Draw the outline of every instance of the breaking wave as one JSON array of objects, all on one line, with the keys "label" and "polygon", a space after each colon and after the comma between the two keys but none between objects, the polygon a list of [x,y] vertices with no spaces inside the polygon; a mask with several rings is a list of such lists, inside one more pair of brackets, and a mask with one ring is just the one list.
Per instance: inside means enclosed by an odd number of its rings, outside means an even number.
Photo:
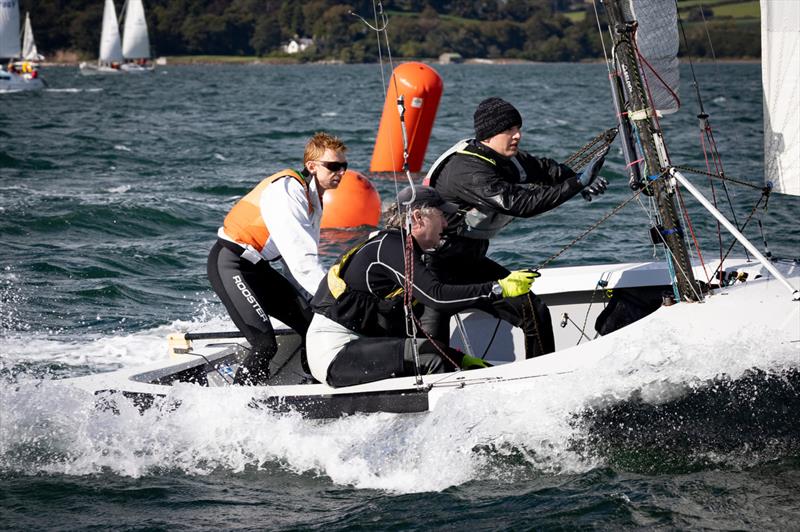
[{"label": "breaking wave", "polygon": [[666,331],[621,348],[604,366],[516,385],[496,385],[448,392],[431,413],[411,415],[373,414],[323,421],[306,420],[295,413],[279,414],[252,407],[253,392],[245,387],[203,388],[187,384],[176,386],[166,398],[144,412],[123,396],[94,397],[55,378],[30,371],[38,360],[62,365],[58,376],[81,374],[159,360],[166,352],[165,333],[172,328],[225,328],[224,320],[215,316],[204,323],[177,323],[142,333],[81,342],[31,343],[27,359],[20,345],[11,346],[25,361],[0,369],[4,384],[0,393],[1,473],[88,475],[107,473],[134,478],[171,472],[200,476],[222,471],[268,470],[277,466],[291,472],[326,477],[336,484],[401,493],[437,491],[476,480],[490,479],[508,482],[546,475],[581,473],[604,467],[640,472],[687,472],[706,467],[742,467],[797,454],[800,449],[800,370],[794,366],[795,346],[774,345],[767,336],[727,342],[705,351],[697,345],[666,343],[673,333]]}]

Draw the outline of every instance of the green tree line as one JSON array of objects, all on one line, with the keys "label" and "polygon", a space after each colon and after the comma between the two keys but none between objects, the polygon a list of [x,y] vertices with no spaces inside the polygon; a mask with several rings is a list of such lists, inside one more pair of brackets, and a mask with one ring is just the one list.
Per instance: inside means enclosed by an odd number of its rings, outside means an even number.
[{"label": "green tree line", "polygon": [[[336,60],[347,62],[375,61],[379,55],[375,35],[355,14],[374,24],[373,0],[350,0],[349,4],[325,0],[144,0],[153,55],[234,55],[274,57],[284,55],[281,46],[294,37],[313,38],[314,45],[294,57],[301,61]],[[445,52],[456,53],[466,58],[482,57],[547,61],[571,61],[600,58],[603,54],[592,5],[579,0],[388,0],[382,3],[389,17],[388,35],[393,55],[402,58],[436,57]],[[21,8],[32,12],[34,30],[39,48],[42,52],[73,51],[86,58],[97,56],[104,0],[53,0],[46,2],[20,0]],[[697,22],[689,22],[689,54],[706,57],[712,53],[706,33],[711,35],[716,56],[759,56],[758,29],[733,23],[713,21],[701,28]],[[565,16],[580,10],[587,10],[583,17]],[[122,9],[123,0],[114,0],[119,14]]]}]

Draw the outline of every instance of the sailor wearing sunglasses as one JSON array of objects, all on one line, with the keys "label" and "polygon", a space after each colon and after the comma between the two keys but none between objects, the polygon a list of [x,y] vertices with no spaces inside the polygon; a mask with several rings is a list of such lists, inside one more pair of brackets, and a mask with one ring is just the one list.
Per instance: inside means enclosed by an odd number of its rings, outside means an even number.
[{"label": "sailor wearing sunglasses", "polygon": [[[238,384],[262,384],[269,378],[269,363],[278,348],[270,317],[276,318],[297,332],[304,338],[313,314],[308,303],[325,274],[318,257],[323,192],[338,187],[347,167],[346,146],[340,139],[325,133],[317,133],[306,144],[302,171],[284,169],[264,179],[251,191],[236,203],[226,217],[208,257],[207,270],[212,287],[225,306],[232,320],[251,344],[251,351],[236,374],[234,382]],[[272,267],[281,262],[280,271]]]}]

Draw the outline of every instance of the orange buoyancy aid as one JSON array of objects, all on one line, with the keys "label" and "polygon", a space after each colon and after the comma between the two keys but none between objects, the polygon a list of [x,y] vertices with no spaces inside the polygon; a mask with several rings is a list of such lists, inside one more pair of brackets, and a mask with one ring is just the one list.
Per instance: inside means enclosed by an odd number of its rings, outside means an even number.
[{"label": "orange buoyancy aid", "polygon": [[238,201],[227,215],[223,223],[225,235],[243,245],[250,245],[260,252],[266,244],[269,238],[269,231],[261,214],[260,205],[261,197],[267,186],[279,179],[286,177],[293,178],[303,185],[308,202],[308,211],[310,216],[314,213],[314,207],[310,197],[309,185],[300,173],[291,169],[284,169],[264,179],[251,191]]}]

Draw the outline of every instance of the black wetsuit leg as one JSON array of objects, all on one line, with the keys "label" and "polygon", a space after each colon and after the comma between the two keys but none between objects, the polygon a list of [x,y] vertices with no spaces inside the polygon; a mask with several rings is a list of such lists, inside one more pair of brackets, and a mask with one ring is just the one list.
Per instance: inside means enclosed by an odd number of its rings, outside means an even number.
[{"label": "black wetsuit leg", "polygon": [[[526,358],[531,358],[555,351],[554,336],[550,313],[546,304],[536,294],[530,294],[530,298],[526,296],[502,299],[477,305],[477,308],[522,329],[525,335]],[[436,275],[442,282],[456,284],[483,282],[501,279],[508,275],[510,271],[487,257],[479,255],[488,248],[488,241],[475,241],[472,245],[468,239],[461,238],[457,243],[465,251],[462,255],[452,253],[448,256],[431,255],[431,264],[435,266]],[[449,327],[450,315],[426,307],[421,318],[422,327],[438,341],[448,343],[450,334]],[[458,261],[459,256],[464,258]]]},{"label": "black wetsuit leg", "polygon": [[[329,367],[327,381],[330,386],[337,387],[361,384],[394,377],[414,375],[416,372],[411,339],[384,337],[362,338],[352,341],[339,351]],[[454,364],[460,364],[463,353],[442,345],[437,349],[429,340],[421,341],[417,340],[421,374],[441,373],[455,370]],[[440,353],[444,350],[445,356]]]},{"label": "black wetsuit leg", "polygon": [[555,348],[553,328],[549,308],[539,297],[532,293],[512,298],[504,298],[476,307],[523,330],[525,337],[526,358],[531,358],[554,352]]},{"label": "black wetsuit leg", "polygon": [[[460,242],[471,246],[462,254],[439,255],[435,253],[426,257],[432,271],[441,282],[451,284],[467,284],[493,281],[506,277],[510,272],[501,265],[482,255],[488,247],[488,241],[469,240],[461,238]],[[438,341],[448,345],[450,337],[450,322],[452,314],[438,311],[426,306],[420,321],[423,329]],[[488,304],[483,310],[490,312],[489,308]]]},{"label": "black wetsuit leg", "polygon": [[277,344],[269,316],[275,317],[304,337],[313,314],[307,301],[285,277],[269,266],[268,262],[263,260],[253,264],[216,242],[210,251],[207,265],[208,275],[213,289],[222,301],[235,325],[244,334],[251,346],[251,352],[242,364],[242,371],[237,373],[235,383],[257,383],[265,381],[269,375],[269,363],[277,350]]}]

